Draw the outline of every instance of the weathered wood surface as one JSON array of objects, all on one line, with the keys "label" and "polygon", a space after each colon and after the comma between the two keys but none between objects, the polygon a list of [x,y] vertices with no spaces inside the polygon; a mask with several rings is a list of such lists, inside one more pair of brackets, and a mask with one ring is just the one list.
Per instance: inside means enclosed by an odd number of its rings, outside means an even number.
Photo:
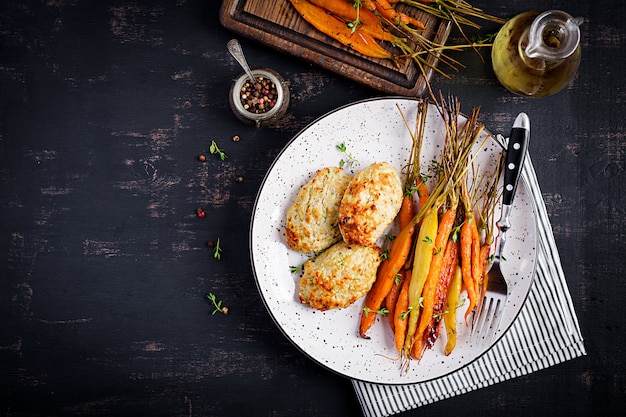
[{"label": "weathered wood surface", "polygon": [[[243,125],[230,113],[227,97],[231,81],[241,71],[224,47],[234,34],[219,24],[219,1],[180,0],[175,2],[54,0],[43,2],[4,1],[0,10],[0,343],[0,414],[4,416],[133,415],[184,416],[334,416],[359,415],[359,407],[349,381],[312,363],[285,339],[265,310],[256,289],[248,255],[248,231],[255,195],[269,166],[288,140],[314,119],[339,106],[381,93],[257,43],[240,37],[251,64],[272,67],[289,80],[293,98],[286,117],[273,128],[257,129]],[[589,1],[481,0],[474,3],[498,16],[511,16],[527,9],[561,9],[583,17],[583,65],[567,90],[546,99],[532,100],[512,96],[497,84],[489,65],[472,52],[455,55],[468,66],[449,80],[435,75],[434,86],[458,96],[465,110],[480,104],[484,123],[494,132],[508,133],[515,114],[526,110],[534,125],[530,148],[589,355],[488,388],[402,414],[406,416],[478,415],[485,416],[617,416],[626,408],[626,337],[624,332],[626,199],[624,122],[626,118],[624,2],[611,0],[599,5]],[[225,162],[210,155],[204,164],[196,158],[207,150],[212,139],[229,155]],[[211,291],[231,310],[227,316],[215,314],[204,296]],[[215,260],[207,243],[221,238],[222,260]],[[202,220],[195,215],[199,206],[208,214]]]},{"label": "weathered wood surface", "polygon": [[[219,20],[225,27],[244,37],[248,38],[324,69],[334,72],[342,76],[387,94],[418,96],[423,94],[427,88],[427,84],[418,67],[412,60],[401,59],[397,60],[370,58],[353,51],[339,42],[318,31],[301,17],[287,0],[279,0],[268,2],[261,0],[227,0],[222,3]],[[421,21],[427,29],[425,38],[438,44],[445,43],[451,28],[450,23],[423,11],[405,7],[406,12]],[[425,58],[430,65],[436,65],[436,55],[431,55]],[[424,50],[411,42],[406,42],[414,51]],[[425,65],[425,70],[429,79],[432,75],[433,70]],[[391,52],[398,53],[397,49],[384,44]]]}]

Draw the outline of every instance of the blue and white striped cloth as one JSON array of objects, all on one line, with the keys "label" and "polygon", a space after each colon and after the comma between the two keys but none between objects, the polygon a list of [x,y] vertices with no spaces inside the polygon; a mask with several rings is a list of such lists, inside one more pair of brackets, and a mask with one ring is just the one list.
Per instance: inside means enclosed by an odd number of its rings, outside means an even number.
[{"label": "blue and white striped cloth", "polygon": [[406,385],[380,385],[354,380],[353,385],[365,417],[383,417],[402,412],[543,369],[586,354],[584,344],[563,271],[550,223],[530,156],[527,155],[522,173],[529,187],[537,214],[538,251],[535,279],[528,298],[514,324],[499,342],[489,351],[476,361],[452,374],[428,382]]}]

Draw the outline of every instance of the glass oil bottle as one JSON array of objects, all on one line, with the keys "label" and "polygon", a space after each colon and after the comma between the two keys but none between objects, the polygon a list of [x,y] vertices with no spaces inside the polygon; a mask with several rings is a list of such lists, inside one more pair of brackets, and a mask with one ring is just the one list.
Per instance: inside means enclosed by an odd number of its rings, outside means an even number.
[{"label": "glass oil bottle", "polygon": [[574,18],[564,11],[551,10],[546,12],[530,11],[516,16],[507,22],[499,31],[494,41],[492,51],[492,63],[495,74],[502,85],[515,94],[530,97],[542,97],[554,94],[565,88],[575,75],[579,67],[581,55],[580,46],[580,32],[579,27],[583,22],[583,18]]}]

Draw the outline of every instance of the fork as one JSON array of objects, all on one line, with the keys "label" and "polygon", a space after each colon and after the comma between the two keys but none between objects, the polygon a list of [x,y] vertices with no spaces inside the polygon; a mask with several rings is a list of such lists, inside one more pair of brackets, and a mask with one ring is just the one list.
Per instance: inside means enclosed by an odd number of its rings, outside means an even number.
[{"label": "fork", "polygon": [[478,338],[485,342],[492,342],[498,330],[508,295],[508,286],[507,281],[500,267],[503,249],[506,242],[506,235],[511,225],[510,220],[510,215],[513,201],[522,170],[530,136],[530,122],[528,116],[524,113],[520,113],[514,121],[507,147],[504,176],[504,184],[502,200],[501,217],[496,224],[499,231],[496,241],[494,257],[481,292],[481,298],[478,303],[476,311],[473,318],[471,340]]}]

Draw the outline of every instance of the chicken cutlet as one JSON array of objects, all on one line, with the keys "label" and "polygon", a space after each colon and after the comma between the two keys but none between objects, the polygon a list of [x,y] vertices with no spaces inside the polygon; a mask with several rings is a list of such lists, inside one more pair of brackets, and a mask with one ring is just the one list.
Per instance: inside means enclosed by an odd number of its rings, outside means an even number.
[{"label": "chicken cutlet", "polygon": [[329,247],[333,244],[341,240],[341,233],[338,227],[338,216],[339,206],[345,190],[352,177],[338,167],[327,167],[317,171],[315,175],[300,189],[294,202],[287,211],[285,236],[289,248],[301,253],[317,253]]},{"label": "chicken cutlet", "polygon": [[403,184],[397,169],[387,162],[381,162],[372,164],[355,174],[344,193],[339,208],[339,227],[344,241],[350,245],[359,245],[363,246],[374,245],[393,221],[400,209],[403,196]]},{"label": "chicken cutlet", "polygon": [[311,307],[322,311],[331,309],[347,307],[366,294],[371,288],[376,278],[377,270],[381,261],[380,250],[377,246],[371,246],[347,245],[344,241],[336,243],[316,257],[305,262],[302,276],[299,282],[299,297],[301,301]]}]

